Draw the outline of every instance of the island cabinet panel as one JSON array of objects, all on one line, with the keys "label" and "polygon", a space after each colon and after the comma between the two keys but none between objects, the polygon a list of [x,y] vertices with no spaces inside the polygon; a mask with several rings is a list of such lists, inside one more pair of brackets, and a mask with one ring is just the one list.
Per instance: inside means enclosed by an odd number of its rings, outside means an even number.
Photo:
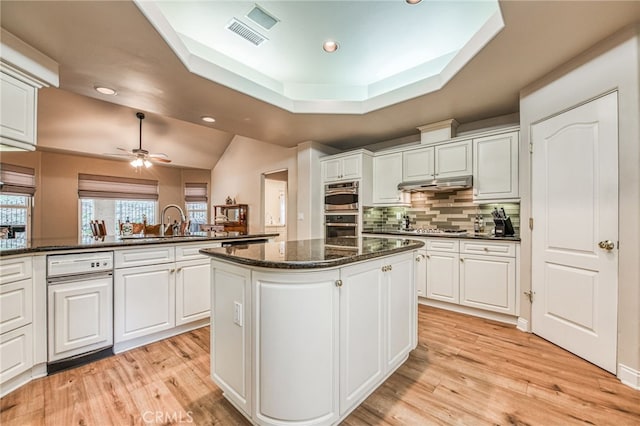
[{"label": "island cabinet panel", "polygon": [[211,269],[209,260],[195,260],[191,261],[176,262],[176,326],[186,324],[196,320],[208,318],[210,314]]},{"label": "island cabinet panel", "polygon": [[386,292],[386,319],[387,323],[386,362],[386,371],[390,371],[403,362],[417,343],[416,326],[416,291],[414,277],[414,257],[411,253],[388,258],[383,264],[383,282]]},{"label": "island cabinet panel", "polygon": [[223,263],[213,262],[212,275],[213,290],[211,294],[212,313],[211,318],[211,374],[214,381],[223,390],[225,395],[234,405],[248,416],[252,414],[251,368],[251,270]]},{"label": "island cabinet panel", "polygon": [[337,396],[338,392],[338,361],[336,351],[337,339],[339,295],[336,283],[339,277],[338,270],[312,273],[253,272],[255,329],[254,343],[255,353],[255,410],[257,422],[276,423],[282,418],[291,424],[330,424],[338,418]]},{"label": "island cabinet panel", "polygon": [[114,330],[116,343],[143,336],[175,327],[175,268],[173,263],[166,264],[120,269],[116,269],[114,284]]},{"label": "island cabinet panel", "polygon": [[341,415],[362,401],[384,376],[384,302],[383,273],[381,272],[382,262],[368,262],[345,267],[341,270],[341,279],[343,284],[340,290],[340,410]]}]

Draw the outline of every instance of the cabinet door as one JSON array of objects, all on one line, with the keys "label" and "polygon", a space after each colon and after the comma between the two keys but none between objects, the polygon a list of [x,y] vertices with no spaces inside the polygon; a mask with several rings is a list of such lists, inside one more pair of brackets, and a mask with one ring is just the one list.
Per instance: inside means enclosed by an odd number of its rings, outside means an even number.
[{"label": "cabinet door", "polygon": [[515,314],[515,258],[488,256],[460,255],[460,304],[468,306],[508,314]]},{"label": "cabinet door", "polygon": [[459,253],[429,251],[427,254],[427,298],[453,303],[459,303]]},{"label": "cabinet door", "polygon": [[384,353],[384,301],[383,274],[381,270],[382,262],[366,262],[359,264],[345,267],[341,269],[340,278],[343,282],[340,292],[340,415],[344,414],[356,404],[374,388],[384,376],[385,372]]},{"label": "cabinet door", "polygon": [[[20,146],[24,148],[35,145],[36,141],[35,122],[37,89],[34,87],[14,77],[3,72],[0,72],[0,91],[2,95],[0,98],[0,110],[3,112],[0,115],[0,135],[4,141],[6,139],[17,141]],[[20,144],[28,144],[25,146]]]},{"label": "cabinet door", "polygon": [[211,267],[209,261],[191,261],[177,263],[176,276],[176,325],[182,325],[197,320],[210,317]]},{"label": "cabinet door", "polygon": [[416,251],[415,260],[416,262],[415,269],[416,294],[421,297],[427,297],[427,253],[425,249],[421,249]]},{"label": "cabinet door", "polygon": [[252,398],[251,383],[252,359],[251,330],[252,326],[251,305],[251,271],[247,268],[231,265],[222,262],[212,261],[212,282],[211,305],[212,309],[211,328],[211,347],[210,368],[212,380],[224,391],[226,397],[233,401],[234,405],[250,416],[252,412]]},{"label": "cabinet door", "polygon": [[121,269],[115,271],[114,302],[114,321],[115,341],[119,343],[134,338],[173,328],[175,324],[175,268],[174,263]]},{"label": "cabinet door", "polygon": [[373,162],[373,204],[392,205],[407,204],[407,194],[397,189],[398,184],[402,181],[402,153],[394,153],[374,157]]},{"label": "cabinet door", "polygon": [[257,424],[280,424],[284,418],[289,424],[333,424],[338,417],[338,339],[339,291],[335,281],[340,277],[337,270],[308,273],[253,272],[255,331],[253,346],[255,350],[255,419]]},{"label": "cabinet door", "polygon": [[322,175],[324,181],[333,181],[340,180],[342,172],[342,159],[330,159],[322,161]]},{"label": "cabinet door", "polygon": [[359,155],[353,155],[342,158],[342,179],[358,179],[362,177],[362,163],[362,157]]},{"label": "cabinet door", "polygon": [[402,255],[386,258],[383,262],[389,267],[385,273],[387,326],[386,347],[386,358],[387,367],[386,371],[390,371],[402,362],[417,343],[416,322],[417,297],[414,281],[414,253],[407,253]]},{"label": "cabinet door", "polygon": [[33,279],[27,279],[7,284],[0,285],[0,334],[23,326],[32,322],[33,300],[32,294],[33,288]]},{"label": "cabinet door", "polygon": [[[0,384],[5,382],[30,369],[33,365],[33,344],[34,338],[32,324],[30,324],[9,332],[5,333],[0,336]],[[4,389],[0,389],[0,393],[4,393]]]},{"label": "cabinet door", "polygon": [[48,286],[48,312],[49,318],[48,327],[53,327],[53,333],[49,332],[49,361],[57,360],[84,353],[113,344],[113,300],[112,277],[108,277]]},{"label": "cabinet door", "polygon": [[434,147],[430,147],[403,152],[403,181],[407,182],[412,181],[417,181],[433,179],[434,175],[435,158],[434,156],[435,152]]},{"label": "cabinet door", "polygon": [[518,131],[505,134],[475,139],[473,141],[473,154],[474,158],[473,177],[473,194],[475,200],[492,199],[510,199],[519,197],[518,182],[518,148],[519,142]]},{"label": "cabinet door", "polygon": [[436,178],[444,178],[472,175],[472,140],[459,142],[451,143],[435,146],[435,174]]}]

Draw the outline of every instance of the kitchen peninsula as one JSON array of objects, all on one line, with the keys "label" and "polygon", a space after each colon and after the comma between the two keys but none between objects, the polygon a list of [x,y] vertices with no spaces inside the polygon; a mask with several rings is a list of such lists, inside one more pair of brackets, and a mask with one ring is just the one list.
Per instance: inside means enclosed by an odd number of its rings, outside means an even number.
[{"label": "kitchen peninsula", "polygon": [[417,343],[417,309],[415,283],[416,252],[424,243],[412,239],[359,238],[357,247],[340,247],[325,245],[324,240],[308,240],[254,244],[249,246],[203,249],[201,253],[211,256],[212,300],[211,325],[211,376],[229,401],[255,424],[272,425],[286,423],[291,425],[300,424],[332,425],[339,423],[405,361]]}]

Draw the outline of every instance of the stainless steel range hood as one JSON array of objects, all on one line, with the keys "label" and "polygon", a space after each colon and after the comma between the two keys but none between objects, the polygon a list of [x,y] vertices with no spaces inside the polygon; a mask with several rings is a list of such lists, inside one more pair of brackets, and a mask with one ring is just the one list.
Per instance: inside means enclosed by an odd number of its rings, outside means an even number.
[{"label": "stainless steel range hood", "polygon": [[452,178],[435,179],[426,181],[403,182],[398,185],[398,190],[409,192],[439,192],[452,191],[460,189],[469,188],[472,186],[472,176],[464,176]]}]

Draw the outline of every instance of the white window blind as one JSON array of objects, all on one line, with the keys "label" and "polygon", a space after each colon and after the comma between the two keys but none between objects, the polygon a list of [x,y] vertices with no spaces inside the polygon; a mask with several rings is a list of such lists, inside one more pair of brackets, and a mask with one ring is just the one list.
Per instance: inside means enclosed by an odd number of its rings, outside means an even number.
[{"label": "white window blind", "polygon": [[36,188],[35,183],[35,170],[31,168],[4,163],[0,163],[0,192],[15,194],[23,194],[33,196]]},{"label": "white window blind", "polygon": [[108,176],[84,174],[78,174],[78,194],[79,198],[90,198],[113,199],[123,200],[127,199],[136,200],[158,200],[158,182],[154,180],[127,178]]},{"label": "white window blind", "polygon": [[207,182],[203,183],[185,183],[185,189],[184,187],[185,195],[185,202],[208,202],[207,191]]}]

